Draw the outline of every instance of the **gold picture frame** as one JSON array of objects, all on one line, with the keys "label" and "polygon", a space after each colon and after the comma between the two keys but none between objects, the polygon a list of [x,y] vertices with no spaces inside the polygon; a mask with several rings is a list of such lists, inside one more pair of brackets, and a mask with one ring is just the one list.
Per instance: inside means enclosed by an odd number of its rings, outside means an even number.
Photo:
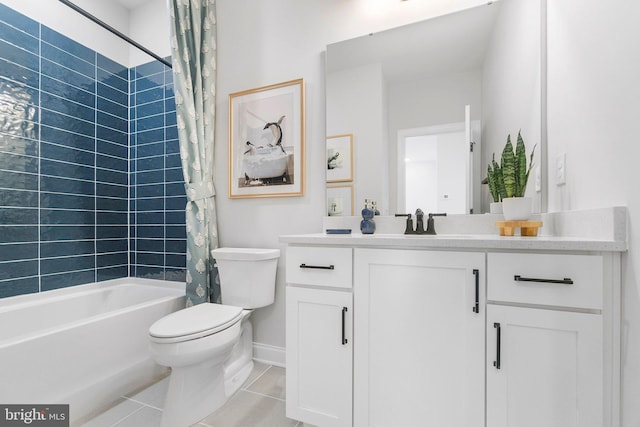
[{"label": "gold picture frame", "polygon": [[229,167],[228,178],[229,198],[274,197],[303,196],[305,188],[305,120],[304,79],[294,80],[230,94],[229,99]]},{"label": "gold picture frame", "polygon": [[330,183],[337,182],[348,182],[353,181],[354,172],[353,139],[353,134],[340,134],[342,135],[328,136],[326,140],[326,182]]}]

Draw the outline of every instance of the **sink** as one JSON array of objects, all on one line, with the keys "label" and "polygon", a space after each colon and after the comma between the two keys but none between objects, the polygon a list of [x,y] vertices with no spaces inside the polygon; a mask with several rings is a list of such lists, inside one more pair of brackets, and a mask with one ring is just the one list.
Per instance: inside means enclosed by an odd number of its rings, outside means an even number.
[{"label": "sink", "polygon": [[433,235],[421,234],[423,235],[417,234],[413,234],[415,235],[402,235],[409,238],[464,238],[472,238],[475,236],[468,234],[439,234]]},{"label": "sink", "polygon": [[467,234],[442,234],[431,235],[429,234],[402,234],[394,235],[394,237],[398,237],[414,239],[418,238],[431,239],[473,239],[479,235]]}]

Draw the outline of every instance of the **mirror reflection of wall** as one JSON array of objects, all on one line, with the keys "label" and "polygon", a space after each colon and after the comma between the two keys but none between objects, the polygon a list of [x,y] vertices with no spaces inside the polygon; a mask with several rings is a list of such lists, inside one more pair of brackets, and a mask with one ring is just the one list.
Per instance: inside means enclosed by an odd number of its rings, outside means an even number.
[{"label": "mirror reflection of wall", "polygon": [[388,193],[389,177],[386,147],[386,98],[382,69],[378,64],[369,64],[359,67],[343,69],[327,75],[327,87],[326,96],[327,108],[331,113],[331,119],[327,118],[327,124],[331,121],[334,125],[333,129],[341,129],[341,132],[332,132],[331,127],[327,126],[327,135],[353,134],[354,157],[354,199],[357,208],[363,208],[364,199],[376,200],[379,207],[388,205]]},{"label": "mirror reflection of wall", "polygon": [[[543,71],[541,67],[541,0],[503,0],[493,3],[378,33],[329,45],[327,49],[327,134],[354,133],[355,199],[358,206],[365,198],[377,200],[383,214],[414,212],[414,204],[427,212],[446,211],[453,214],[455,203],[443,204],[445,192],[436,188],[423,191],[423,195],[440,193],[442,207],[430,209],[431,201],[418,199],[407,207],[406,188],[407,183],[404,157],[398,154],[402,135],[419,128],[465,122],[465,105],[471,105],[471,120],[482,125],[481,134],[470,139],[482,142],[482,149],[472,154],[476,157],[471,163],[466,155],[459,155],[459,168],[437,166],[443,170],[465,170],[466,177],[473,173],[467,166],[477,164],[474,179],[468,179],[467,194],[472,194],[467,209],[477,213],[488,211],[488,191],[479,184],[486,173],[486,165],[495,151],[499,157],[508,134],[516,135],[521,129],[529,150],[536,144],[544,149],[541,128],[541,78]],[[544,208],[544,195],[529,186],[528,195],[534,195],[537,209]],[[543,165],[538,151],[535,164]]]},{"label": "mirror reflection of wall", "polygon": [[[546,8],[546,0],[502,0],[499,14],[494,27],[484,62],[483,69],[482,136],[485,143],[482,155],[482,163],[485,169],[493,154],[499,159],[508,134],[515,141],[517,134],[521,131],[528,153],[537,145],[534,161],[535,168],[540,170],[542,181],[538,192],[535,187],[535,179],[531,179],[525,195],[533,198],[535,212],[545,212],[547,208],[546,173],[546,133],[542,131],[546,126],[546,105],[541,96],[545,92],[546,72],[545,64],[546,46],[542,41],[544,37],[543,30],[545,26],[543,12]],[[486,212],[491,199],[486,188],[483,192],[483,206]]]}]

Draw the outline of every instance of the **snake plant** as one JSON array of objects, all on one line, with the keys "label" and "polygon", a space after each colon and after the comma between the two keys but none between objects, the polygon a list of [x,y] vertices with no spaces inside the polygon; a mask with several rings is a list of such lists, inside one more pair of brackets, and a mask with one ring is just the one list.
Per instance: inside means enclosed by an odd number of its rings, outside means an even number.
[{"label": "snake plant", "polygon": [[506,191],[504,185],[502,170],[499,164],[495,160],[495,154],[494,154],[491,162],[488,166],[487,182],[489,187],[490,193],[494,201],[495,202],[499,202],[506,197]]},{"label": "snake plant", "polygon": [[509,135],[501,156],[500,166],[495,160],[495,154],[488,168],[487,182],[494,202],[498,202],[505,198],[516,197],[524,197],[529,174],[533,165],[533,158],[535,146],[531,153],[528,168],[527,166],[526,151],[524,141],[519,131],[515,151]]}]

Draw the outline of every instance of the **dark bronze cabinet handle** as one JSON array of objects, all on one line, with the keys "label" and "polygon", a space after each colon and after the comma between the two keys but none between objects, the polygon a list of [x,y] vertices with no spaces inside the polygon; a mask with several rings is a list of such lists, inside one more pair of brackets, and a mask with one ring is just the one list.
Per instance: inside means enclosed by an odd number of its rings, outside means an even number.
[{"label": "dark bronze cabinet handle", "polygon": [[493,363],[493,365],[497,370],[501,369],[501,327],[500,323],[494,323],[494,327],[496,330],[496,359]]},{"label": "dark bronze cabinet handle", "polygon": [[532,278],[522,277],[519,275],[515,275],[514,278],[515,281],[528,282],[547,283],[551,283],[571,285],[574,284],[573,280],[570,278],[566,278],[558,280],[559,279],[548,279]]},{"label": "dark bronze cabinet handle", "polygon": [[347,309],[348,311],[347,307],[343,307],[342,310],[342,337],[341,341],[342,345],[346,345],[348,342],[348,341],[345,334],[345,320]]},{"label": "dark bronze cabinet handle", "polygon": [[334,265],[324,266],[309,265],[302,263],[304,264],[300,264],[300,268],[303,269],[319,269],[334,270]]},{"label": "dark bronze cabinet handle", "polygon": [[473,308],[472,306],[472,311],[476,313],[479,313],[479,270],[474,268],[473,273],[475,276],[475,304]]}]

